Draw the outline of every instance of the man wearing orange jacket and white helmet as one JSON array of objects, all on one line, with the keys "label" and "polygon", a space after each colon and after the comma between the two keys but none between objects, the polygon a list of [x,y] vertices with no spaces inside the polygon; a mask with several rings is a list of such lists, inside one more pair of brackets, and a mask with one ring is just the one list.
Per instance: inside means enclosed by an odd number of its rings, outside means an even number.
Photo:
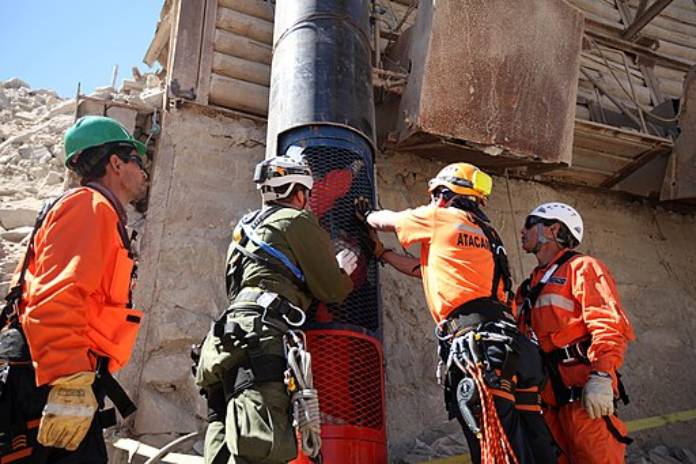
[{"label": "man wearing orange jacket and white helmet", "polygon": [[0,327],[5,326],[0,336],[0,461],[22,463],[107,463],[107,455],[102,429],[116,423],[112,410],[102,411],[106,394],[125,416],[136,408],[110,374],[128,363],[143,313],[131,307],[131,297],[134,263],[127,231],[125,205],[145,197],[147,176],[143,168],[145,145],[135,139],[114,119],[98,116],[84,116],[65,133],[66,166],[80,176],[82,186],[68,191],[54,202],[46,205],[39,216],[1,318]]},{"label": "man wearing orange jacket and white helmet", "polygon": [[554,202],[540,205],[530,212],[521,231],[521,239],[524,250],[537,256],[538,265],[517,292],[518,323],[522,331],[539,343],[549,375],[549,381],[541,396],[545,404],[544,417],[569,463],[623,463],[625,447],[631,441],[626,436],[627,428],[614,413],[616,397],[627,400],[616,370],[621,366],[628,342],[636,338],[621,304],[615,282],[604,263],[595,258],[571,251],[582,242],[584,227],[579,212],[566,204]]}]

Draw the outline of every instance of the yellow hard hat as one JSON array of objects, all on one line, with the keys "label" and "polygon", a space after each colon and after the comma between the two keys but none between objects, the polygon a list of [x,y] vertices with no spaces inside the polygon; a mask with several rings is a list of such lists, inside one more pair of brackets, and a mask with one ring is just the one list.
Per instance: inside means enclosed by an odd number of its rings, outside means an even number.
[{"label": "yellow hard hat", "polygon": [[431,179],[428,184],[428,191],[432,193],[437,187],[445,187],[457,195],[473,196],[478,198],[487,199],[492,190],[492,178],[475,166],[468,163],[461,162],[451,164],[442,169],[435,178]]}]

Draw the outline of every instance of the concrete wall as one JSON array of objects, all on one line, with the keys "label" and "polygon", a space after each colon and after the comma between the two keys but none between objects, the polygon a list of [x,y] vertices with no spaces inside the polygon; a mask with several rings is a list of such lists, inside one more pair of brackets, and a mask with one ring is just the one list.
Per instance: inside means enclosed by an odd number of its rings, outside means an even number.
[{"label": "concrete wall", "polygon": [[[188,432],[203,425],[204,410],[189,374],[188,346],[202,338],[211,320],[224,304],[223,261],[231,223],[259,203],[251,181],[254,164],[262,158],[265,126],[252,120],[199,112],[186,107],[166,115],[155,171],[143,247],[141,274],[136,300],[147,313],[136,354],[122,378],[140,406],[130,432],[153,444],[161,444],[173,435]],[[622,298],[640,339],[630,349],[623,372],[632,397],[631,406],[620,409],[623,416],[630,419],[696,408],[695,372],[696,292],[696,246],[691,242],[696,226],[695,216],[674,214],[612,193],[550,186],[532,182],[497,178],[488,211],[506,242],[516,284],[536,265],[533,257],[519,255],[518,230],[527,212],[542,201],[561,200],[577,207],[586,221],[586,238],[581,250],[605,260],[617,279]],[[436,361],[433,323],[425,306],[420,282],[385,268],[382,274],[387,385],[387,411],[391,458],[394,463],[408,455],[419,439],[427,448],[443,436],[457,431],[455,424],[446,422],[440,389],[433,378]],[[437,172],[442,164],[405,154],[389,154],[378,157],[378,191],[382,207],[399,210],[426,202],[425,182]],[[635,435],[639,442],[693,447],[694,421]],[[387,245],[397,246],[392,237],[384,236]]]},{"label": "concrete wall", "polygon": [[142,245],[140,276],[135,296],[136,304],[145,310],[146,314],[133,358],[120,377],[136,399],[138,409],[134,421],[129,423],[132,434],[141,435],[146,442],[158,445],[170,439],[172,435],[197,430],[206,414],[203,402],[191,380],[189,347],[202,339],[211,321],[226,304],[224,286],[224,264],[225,252],[231,236],[231,227],[244,213],[258,205],[258,196],[251,181],[254,166],[264,155],[265,125],[251,120],[202,111],[196,107],[185,107],[165,114],[151,189],[149,209]]}]

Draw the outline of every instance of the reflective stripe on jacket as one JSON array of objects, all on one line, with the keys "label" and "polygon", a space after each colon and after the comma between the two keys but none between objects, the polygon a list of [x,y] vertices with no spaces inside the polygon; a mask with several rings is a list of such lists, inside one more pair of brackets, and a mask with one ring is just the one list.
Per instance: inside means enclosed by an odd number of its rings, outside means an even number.
[{"label": "reflective stripe on jacket", "polygon": [[62,198],[48,213],[34,240],[34,254],[28,267],[21,311],[21,320],[36,370],[37,385],[47,384],[61,377],[82,371],[95,370],[96,356],[105,356],[111,359],[109,365],[112,372],[121,368],[128,362],[143,312],[128,308],[133,262],[118,232],[118,215],[111,203],[100,193],[87,187],[78,189]]},{"label": "reflective stripe on jacket", "polygon": [[[542,351],[549,352],[590,337],[591,343],[587,354],[591,365],[561,366],[560,371],[566,386],[583,386],[592,370],[614,373],[622,364],[627,343],[636,338],[633,329],[622,306],[614,280],[603,262],[590,256],[578,255],[560,266],[543,288],[531,312],[531,329],[538,339]],[[547,270],[547,267],[538,267],[532,272],[531,289],[537,284]],[[517,303],[521,305],[522,297],[518,289]],[[556,261],[566,250],[562,250],[551,262]],[[522,330],[530,334],[529,328],[522,323]]]}]

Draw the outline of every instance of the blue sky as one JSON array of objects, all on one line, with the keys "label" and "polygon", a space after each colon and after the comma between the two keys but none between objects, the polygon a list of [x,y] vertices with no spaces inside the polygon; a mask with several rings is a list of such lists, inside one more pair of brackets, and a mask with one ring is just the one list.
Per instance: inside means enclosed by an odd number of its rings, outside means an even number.
[{"label": "blue sky", "polygon": [[82,83],[83,94],[91,92],[94,88],[110,84],[114,64],[119,64],[118,82],[131,77],[131,67],[138,66],[142,72],[148,69],[142,60],[153,36],[163,0],[0,0],[0,80],[18,76],[35,88],[46,88],[56,90],[62,97],[73,97],[78,81]]}]

